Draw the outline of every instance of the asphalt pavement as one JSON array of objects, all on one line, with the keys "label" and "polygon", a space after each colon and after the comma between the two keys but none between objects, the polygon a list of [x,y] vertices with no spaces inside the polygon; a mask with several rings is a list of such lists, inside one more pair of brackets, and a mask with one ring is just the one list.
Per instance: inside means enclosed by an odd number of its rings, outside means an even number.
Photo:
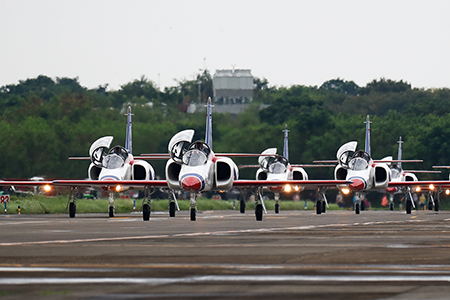
[{"label": "asphalt pavement", "polygon": [[259,223],[251,210],[242,215],[239,211],[200,211],[195,222],[190,221],[188,212],[177,212],[176,218],[170,218],[167,213],[152,213],[150,221],[144,222],[140,213],[125,214],[110,218],[102,214],[79,214],[72,220],[66,215],[0,215],[0,299],[274,299],[450,299],[450,212],[414,211],[410,216],[401,211],[364,211],[357,215],[351,211],[329,211],[317,216],[314,211],[281,211],[279,215],[270,211]]}]

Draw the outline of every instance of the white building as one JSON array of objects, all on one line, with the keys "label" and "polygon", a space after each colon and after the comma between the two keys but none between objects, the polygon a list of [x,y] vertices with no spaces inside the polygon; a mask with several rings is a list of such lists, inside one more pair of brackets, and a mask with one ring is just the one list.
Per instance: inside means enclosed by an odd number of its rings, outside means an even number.
[{"label": "white building", "polygon": [[253,100],[254,79],[249,69],[229,69],[227,70],[216,70],[216,71],[213,77],[213,84],[214,102],[218,104],[248,103]]}]

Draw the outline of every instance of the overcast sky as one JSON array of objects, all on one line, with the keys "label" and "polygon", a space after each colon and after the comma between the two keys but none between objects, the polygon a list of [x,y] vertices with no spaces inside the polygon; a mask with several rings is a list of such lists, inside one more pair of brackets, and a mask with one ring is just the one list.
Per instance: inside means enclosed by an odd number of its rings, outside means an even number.
[{"label": "overcast sky", "polygon": [[404,80],[419,88],[450,87],[450,1],[384,0],[369,1],[357,0],[310,1],[226,0],[185,1],[101,0],[0,0],[0,87],[43,74],[50,77],[78,77],[81,85],[91,88],[108,83],[111,90],[143,76],[163,87],[176,85],[176,80],[190,79],[206,67],[213,75],[216,69],[251,69],[253,76],[267,79],[271,85],[288,86],[295,84],[317,86],[328,80],[338,78],[354,81],[361,86],[381,77],[394,80]]}]

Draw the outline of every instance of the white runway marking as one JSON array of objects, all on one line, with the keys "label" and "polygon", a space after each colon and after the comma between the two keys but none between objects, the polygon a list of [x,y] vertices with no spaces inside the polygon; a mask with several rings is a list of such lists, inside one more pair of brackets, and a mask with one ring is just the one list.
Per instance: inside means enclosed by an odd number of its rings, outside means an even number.
[{"label": "white runway marking", "polygon": [[260,282],[300,282],[298,283],[307,282],[404,282],[450,282],[450,276],[430,276],[422,275],[418,276],[410,275],[397,275],[369,276],[365,275],[357,276],[315,275],[212,275],[208,276],[196,276],[180,278],[134,278],[130,277],[124,278],[95,278],[97,277],[89,278],[0,278],[0,285],[18,285],[41,284],[136,284],[157,285],[175,283],[182,283],[186,284],[193,283],[207,283]]},{"label": "white runway marking", "polygon": [[81,239],[65,240],[53,240],[41,241],[0,243],[1,246],[37,245],[48,244],[60,244],[81,243],[92,242],[115,241],[134,240],[155,239],[171,237],[181,237],[204,236],[233,235],[255,233],[267,233],[285,231],[292,231],[307,230],[319,228],[344,227],[350,227],[360,225],[396,224],[407,223],[426,222],[423,220],[406,220],[402,221],[389,221],[367,222],[362,223],[358,222],[353,223],[331,224],[313,225],[309,225],[292,227],[270,228],[245,229],[239,230],[219,231],[205,232],[183,233],[167,235],[130,236],[122,237]]}]

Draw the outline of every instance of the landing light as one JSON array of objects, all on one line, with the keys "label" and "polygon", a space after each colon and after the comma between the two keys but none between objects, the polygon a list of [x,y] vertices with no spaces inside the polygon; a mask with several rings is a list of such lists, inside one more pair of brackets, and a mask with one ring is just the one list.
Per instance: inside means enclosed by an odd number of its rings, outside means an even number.
[{"label": "landing light", "polygon": [[415,191],[418,192],[420,192],[421,191],[421,187],[417,186],[419,187],[416,187]]},{"label": "landing light", "polygon": [[117,185],[115,189],[116,189],[117,192],[120,192],[122,189],[123,188],[119,185]]},{"label": "landing light", "polygon": [[287,184],[284,189],[285,192],[291,192],[292,189],[290,185],[288,184]]},{"label": "landing light", "polygon": [[347,188],[343,188],[341,189],[342,193],[346,195],[350,193],[350,189]]},{"label": "landing light", "polygon": [[45,185],[43,188],[45,192],[47,192],[51,191],[51,186],[49,185]]},{"label": "landing light", "polygon": [[434,190],[435,188],[436,187],[432,184],[430,184],[429,187],[430,190]]},{"label": "landing light", "polygon": [[450,195],[450,190],[448,189],[446,189],[445,193],[446,195]]},{"label": "landing light", "polygon": [[300,188],[298,187],[300,186],[296,186],[295,185],[294,190],[298,192]]}]

